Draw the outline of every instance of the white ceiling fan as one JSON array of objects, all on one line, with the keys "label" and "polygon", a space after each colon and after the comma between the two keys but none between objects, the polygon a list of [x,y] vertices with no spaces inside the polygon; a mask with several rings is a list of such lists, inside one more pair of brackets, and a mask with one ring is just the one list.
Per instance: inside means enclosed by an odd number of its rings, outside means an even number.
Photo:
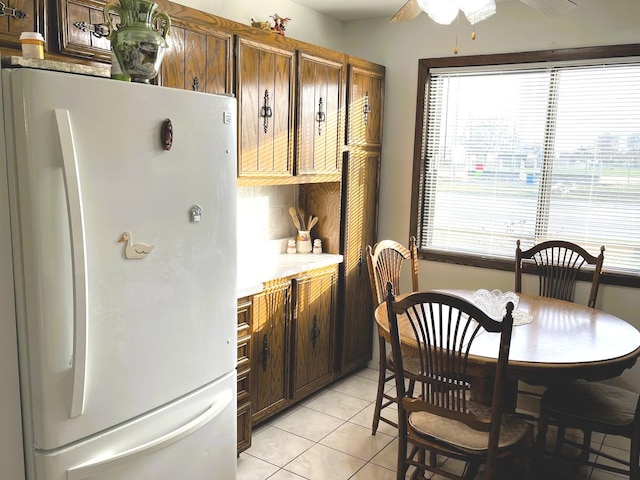
[{"label": "white ceiling fan", "polygon": [[[458,14],[458,10],[462,10],[469,22],[474,24],[487,18],[495,12],[495,0],[408,0],[395,15],[391,18],[391,22],[400,22],[415,19],[420,13],[425,12],[435,21],[442,24],[450,24]],[[564,14],[576,6],[576,2],[572,0],[519,0],[524,3],[539,10],[546,15],[553,16]]]}]

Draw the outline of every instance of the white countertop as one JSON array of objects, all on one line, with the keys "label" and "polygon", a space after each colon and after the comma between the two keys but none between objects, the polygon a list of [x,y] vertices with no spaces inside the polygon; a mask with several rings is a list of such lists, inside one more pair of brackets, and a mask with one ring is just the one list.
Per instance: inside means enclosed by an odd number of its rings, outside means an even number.
[{"label": "white countertop", "polygon": [[238,278],[237,299],[258,293],[263,290],[263,282],[279,278],[291,276],[310,270],[336,264],[342,263],[343,259],[343,255],[331,254],[282,254],[266,256],[258,261],[249,268],[246,267],[242,269],[252,271],[238,271]]}]

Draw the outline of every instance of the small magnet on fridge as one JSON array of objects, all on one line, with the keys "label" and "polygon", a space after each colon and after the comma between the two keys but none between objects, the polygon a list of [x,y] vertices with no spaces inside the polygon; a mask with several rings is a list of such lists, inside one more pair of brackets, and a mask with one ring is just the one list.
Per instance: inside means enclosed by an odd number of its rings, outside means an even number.
[{"label": "small magnet on fridge", "polygon": [[191,209],[190,215],[191,217],[191,222],[199,222],[201,221],[202,213],[202,208],[197,204],[195,204]]},{"label": "small magnet on fridge", "polygon": [[161,129],[161,138],[163,149],[167,151],[171,150],[173,141],[173,129],[171,120],[168,118],[164,120]]}]

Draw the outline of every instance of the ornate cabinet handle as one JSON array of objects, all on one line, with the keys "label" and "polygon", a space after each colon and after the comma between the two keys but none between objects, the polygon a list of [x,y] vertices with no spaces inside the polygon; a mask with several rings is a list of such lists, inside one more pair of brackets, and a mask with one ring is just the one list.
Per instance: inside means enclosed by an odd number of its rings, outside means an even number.
[{"label": "ornate cabinet handle", "polygon": [[20,19],[24,18],[28,16],[25,12],[14,8],[7,7],[4,3],[0,2],[0,16],[8,16]]},{"label": "ornate cabinet handle", "polygon": [[268,123],[269,123],[268,119],[272,117],[273,114],[270,105],[270,98],[268,90],[265,90],[264,99],[264,104],[261,109],[261,113],[260,115],[264,120],[263,126],[264,130],[264,134],[268,132]]},{"label": "ornate cabinet handle", "polygon": [[364,121],[364,125],[368,125],[368,115],[370,114],[372,110],[369,103],[369,95],[368,90],[365,94],[365,100],[363,109]]},{"label": "ornate cabinet handle", "polygon": [[193,91],[198,92],[199,92],[199,80],[197,76],[195,76],[193,80],[192,85]]},{"label": "ornate cabinet handle", "polygon": [[319,338],[320,334],[320,330],[318,327],[317,317],[315,314],[313,319],[312,338],[312,344],[313,348],[315,348],[317,339]]},{"label": "ornate cabinet handle", "polygon": [[263,371],[266,371],[267,367],[268,360],[271,356],[271,353],[268,346],[268,338],[266,333],[263,337],[263,346],[262,359],[262,363]]},{"label": "ornate cabinet handle", "polygon": [[323,100],[320,96],[318,107],[318,111],[316,115],[316,121],[318,124],[318,135],[321,136],[322,132],[322,126],[323,122],[326,122],[326,116],[324,110]]},{"label": "ornate cabinet handle", "polygon": [[74,26],[80,30],[84,32],[90,32],[94,36],[98,38],[109,37],[111,30],[108,25],[100,23],[96,24],[90,24],[86,22],[74,22]]},{"label": "ornate cabinet handle", "polygon": [[359,270],[363,270],[362,269],[364,265],[365,261],[363,254],[363,249],[361,245],[359,252],[359,256],[358,265]]}]

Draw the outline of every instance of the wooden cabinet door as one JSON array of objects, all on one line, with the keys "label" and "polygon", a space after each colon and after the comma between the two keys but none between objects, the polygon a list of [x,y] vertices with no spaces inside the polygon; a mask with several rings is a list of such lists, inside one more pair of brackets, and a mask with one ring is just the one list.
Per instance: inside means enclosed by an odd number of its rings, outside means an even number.
[{"label": "wooden cabinet door", "polygon": [[354,149],[345,154],[345,191],[343,196],[345,217],[343,244],[343,276],[341,337],[341,369],[343,373],[365,365],[371,359],[374,325],[371,290],[366,257],[366,247],[375,243],[377,234],[378,192],[380,160],[379,150]]},{"label": "wooden cabinet door", "polygon": [[44,0],[4,0],[4,13],[0,18],[0,42],[3,47],[8,47],[17,50],[21,50],[19,38],[22,31],[38,31],[44,35],[47,41],[47,36],[43,30],[44,22],[45,18],[41,15],[44,13]]},{"label": "wooden cabinet door", "polygon": [[348,111],[347,144],[354,145],[376,147],[381,147],[382,141],[382,125],[384,94],[384,67],[373,64],[369,66],[363,66],[351,64],[349,68],[348,91]]},{"label": "wooden cabinet door", "polygon": [[341,56],[333,60],[312,55],[302,52],[298,52],[297,141],[297,165],[296,174],[337,173],[341,167],[341,149],[343,142],[343,128],[342,114],[344,75],[345,68]]},{"label": "wooden cabinet door", "polygon": [[182,22],[175,21],[171,28],[169,39],[169,48],[162,62],[159,83],[164,86],[175,88],[212,93],[223,94],[232,92],[232,34],[204,30],[195,25],[188,26]]},{"label": "wooden cabinet door", "polygon": [[57,7],[58,50],[60,54],[102,62],[110,63],[111,59],[110,48],[110,40],[105,36],[110,34],[104,15],[104,7],[107,2],[103,0],[58,0]]},{"label": "wooden cabinet door", "polygon": [[284,407],[288,400],[288,349],[287,338],[290,322],[291,283],[287,278],[266,283],[263,291],[253,297],[253,311],[251,368],[252,380],[251,392],[252,420],[254,424],[269,416],[274,412]]},{"label": "wooden cabinet door", "polygon": [[237,47],[236,91],[238,96],[239,116],[239,159],[238,176],[274,177],[293,176],[293,139],[294,129],[293,116],[294,94],[294,51],[263,44],[238,36]]},{"label": "wooden cabinet door", "polygon": [[337,266],[313,272],[307,275],[294,279],[295,305],[292,333],[292,399],[297,400],[315,391],[322,386],[327,384],[332,380],[333,366],[334,322],[336,302]]}]

